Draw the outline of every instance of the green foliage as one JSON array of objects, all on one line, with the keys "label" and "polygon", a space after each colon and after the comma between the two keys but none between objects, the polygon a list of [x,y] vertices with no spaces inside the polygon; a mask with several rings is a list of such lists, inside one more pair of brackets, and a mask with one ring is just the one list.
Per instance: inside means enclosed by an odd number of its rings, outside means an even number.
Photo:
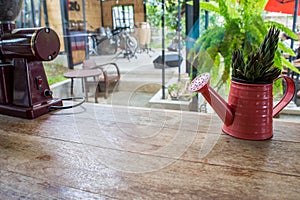
[{"label": "green foliage", "polygon": [[161,6],[156,5],[152,5],[148,3],[146,4],[147,16],[146,14],[147,19],[147,23],[148,22],[150,23],[152,28],[160,28],[161,26],[161,19],[162,13]]},{"label": "green foliage", "polygon": [[247,61],[244,61],[243,53],[239,50],[234,50],[232,57],[232,76],[241,80],[249,81],[254,83],[261,82],[272,82],[278,77],[281,72],[280,68],[273,67],[274,61],[274,57],[277,50],[280,30],[271,27],[268,33],[265,37],[259,48],[255,51],[251,52],[248,56]]},{"label": "green foliage", "polygon": [[176,83],[170,84],[167,88],[169,95],[170,96],[172,100],[190,100],[190,99],[192,95],[189,91],[188,89],[189,81],[185,81],[181,80]]},{"label": "green foliage", "polygon": [[200,25],[199,24],[200,28],[200,32],[204,31],[206,29],[205,25],[206,17],[209,17],[208,18],[208,22],[209,20],[208,27],[211,26],[215,26],[220,23],[218,22],[219,18],[219,15],[216,14],[211,12],[211,13],[208,14],[210,15],[206,16],[205,12],[200,12],[200,21],[199,19],[200,23],[199,21]]},{"label": "green foliage", "polygon": [[[170,0],[166,0],[165,3],[165,12],[164,16],[165,20],[165,23],[169,30],[174,30],[178,31],[178,1]],[[152,27],[157,28],[161,28],[162,6],[159,4],[148,3],[146,4],[147,20],[151,25]],[[181,19],[180,24],[183,28],[185,25],[185,20],[183,19],[184,15],[184,8],[183,10],[184,1],[181,1],[180,4],[181,11],[180,15]]]},{"label": "green foliage", "polygon": [[63,74],[68,71],[67,67],[64,66],[60,64],[52,63],[46,63],[45,61],[44,66],[45,72],[48,80],[48,84],[51,85],[55,83],[61,82],[62,81],[67,79],[65,78],[64,78]]},{"label": "green foliage", "polygon": [[165,2],[166,7],[165,8],[165,22],[170,30],[177,30],[178,26],[178,18],[177,20],[178,14],[178,6],[177,1],[167,0]]},{"label": "green foliage", "polygon": [[[287,29],[284,25],[274,22],[265,22],[261,15],[268,0],[259,0],[255,1],[251,0],[217,0],[210,2],[200,2],[200,8],[219,15],[223,19],[225,23],[211,27],[204,32],[199,38],[189,56],[194,56],[194,61],[193,66],[196,66],[199,73],[206,72],[208,66],[202,65],[196,63],[202,63],[197,59],[203,59],[197,54],[202,54],[204,50],[209,54],[214,63],[210,68],[211,71],[213,67],[221,67],[218,61],[220,55],[224,60],[224,66],[221,77],[216,86],[218,89],[225,83],[229,81],[231,72],[231,67],[232,53],[239,48],[245,61],[248,55],[259,47],[269,29],[272,25],[281,30],[286,32],[291,37],[296,38],[295,34]],[[282,69],[283,64],[286,64],[286,60],[281,56],[280,49],[293,55],[292,49],[284,48],[280,41],[279,41],[277,53],[275,53],[274,64],[277,68]],[[284,65],[293,70],[295,70],[291,64]]]},{"label": "green foliage", "polygon": [[[165,10],[164,14],[165,28],[167,29],[165,37],[165,43],[169,43],[172,42],[172,43],[177,39],[179,35],[178,35],[180,32],[180,36],[184,37],[185,35],[185,22],[185,17],[184,13],[185,11],[184,7],[185,1],[180,1],[180,15],[178,13],[178,1],[172,0],[165,0]],[[163,12],[161,3],[158,3],[158,1],[150,1],[146,3],[147,22],[149,22],[153,31],[161,28],[162,24],[162,16]],[[154,47],[160,48],[162,47],[154,44],[150,44]],[[180,24],[178,18],[178,17],[180,16]],[[182,38],[181,42],[185,41]]]}]

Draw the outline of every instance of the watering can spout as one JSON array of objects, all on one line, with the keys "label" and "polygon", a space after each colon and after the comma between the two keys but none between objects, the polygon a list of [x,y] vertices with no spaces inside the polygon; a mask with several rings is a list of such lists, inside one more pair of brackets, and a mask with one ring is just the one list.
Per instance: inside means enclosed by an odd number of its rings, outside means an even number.
[{"label": "watering can spout", "polygon": [[230,105],[212,88],[209,85],[210,76],[209,73],[203,73],[195,78],[192,82],[191,82],[189,90],[193,92],[197,92],[201,93],[206,100],[212,107],[219,117],[220,117],[224,124],[228,126],[232,124],[234,118],[234,114]]}]

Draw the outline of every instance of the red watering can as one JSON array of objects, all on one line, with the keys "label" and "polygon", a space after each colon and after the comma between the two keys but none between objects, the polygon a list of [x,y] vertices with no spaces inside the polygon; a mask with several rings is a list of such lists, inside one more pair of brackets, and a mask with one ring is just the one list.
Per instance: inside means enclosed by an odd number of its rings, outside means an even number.
[{"label": "red watering can", "polygon": [[290,77],[282,75],[277,78],[283,78],[286,83],[286,91],[283,97],[278,104],[273,107],[273,96],[272,92],[273,88],[273,83],[261,84],[246,83],[233,80],[231,82],[228,100],[228,103],[213,89],[209,85],[210,76],[209,73],[203,73],[195,78],[190,85],[190,91],[195,92],[200,92],[215,111],[224,123],[222,130],[227,134],[237,138],[251,140],[263,140],[271,138],[273,135],[273,117],[277,115],[292,99],[295,93],[295,85],[293,81]]}]

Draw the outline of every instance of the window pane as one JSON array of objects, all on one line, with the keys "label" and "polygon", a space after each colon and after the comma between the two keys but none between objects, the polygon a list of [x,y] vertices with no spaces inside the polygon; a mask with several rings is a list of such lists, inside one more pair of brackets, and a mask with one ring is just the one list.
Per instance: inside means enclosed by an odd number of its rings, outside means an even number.
[{"label": "window pane", "polygon": [[[114,6],[112,9],[113,13],[113,23],[114,29],[121,28],[128,28],[133,29],[134,25],[134,9],[133,5],[122,5],[118,6]],[[133,31],[132,29],[131,31]]]}]

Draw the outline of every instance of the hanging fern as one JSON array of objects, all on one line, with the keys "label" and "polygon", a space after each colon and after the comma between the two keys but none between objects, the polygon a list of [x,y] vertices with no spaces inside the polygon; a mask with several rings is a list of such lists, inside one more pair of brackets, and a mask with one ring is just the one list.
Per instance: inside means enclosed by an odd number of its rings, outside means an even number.
[{"label": "hanging fern", "polygon": [[[289,30],[288,28],[281,24],[276,22],[265,22],[262,17],[262,13],[267,2],[267,0],[259,0],[255,1],[251,0],[215,0],[215,2],[204,2],[200,1],[200,9],[216,13],[225,20],[223,25],[211,27],[202,34],[197,41],[189,56],[195,55],[194,62],[195,63],[205,63],[200,61],[195,62],[198,59],[203,58],[200,56],[196,56],[198,51],[207,51],[214,63],[211,67],[215,67],[219,68],[222,67],[223,71],[220,79],[216,86],[219,89],[224,83],[229,82],[231,75],[231,60],[233,51],[237,49],[242,50],[244,60],[254,50],[258,48],[269,28],[273,26],[286,33],[290,36],[295,39],[297,38],[296,34]],[[299,71],[283,58],[280,52],[281,50],[286,52],[293,56],[294,54],[291,49],[284,47],[281,42],[279,42],[277,51],[274,58],[274,65],[281,70],[283,65],[298,73]],[[192,65],[198,68],[196,69],[201,73],[206,70],[213,71],[206,66],[198,65]],[[224,68],[217,62],[218,56],[215,55],[221,55],[224,60]]]}]

